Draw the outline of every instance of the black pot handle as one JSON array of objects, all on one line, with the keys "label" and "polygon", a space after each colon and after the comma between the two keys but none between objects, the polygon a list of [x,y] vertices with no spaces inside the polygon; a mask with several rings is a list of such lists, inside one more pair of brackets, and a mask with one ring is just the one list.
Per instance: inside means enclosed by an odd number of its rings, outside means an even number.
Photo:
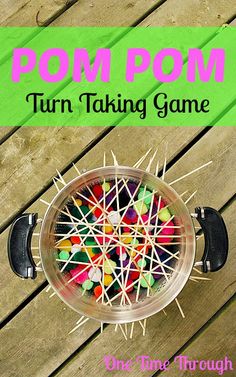
[{"label": "black pot handle", "polygon": [[17,217],[11,226],[8,238],[8,256],[10,265],[14,273],[20,277],[26,279],[28,278],[35,279],[37,275],[36,268],[32,255],[31,250],[31,241],[33,232],[37,223],[38,214],[35,213],[31,214],[26,213]]},{"label": "black pot handle", "polygon": [[195,216],[201,226],[204,234],[205,240],[205,247],[203,256],[201,262],[202,267],[202,271],[206,273],[210,271],[213,272],[220,270],[224,265],[227,259],[228,253],[228,236],[226,227],[223,219],[220,213],[214,209],[209,207],[196,207],[195,210]]}]

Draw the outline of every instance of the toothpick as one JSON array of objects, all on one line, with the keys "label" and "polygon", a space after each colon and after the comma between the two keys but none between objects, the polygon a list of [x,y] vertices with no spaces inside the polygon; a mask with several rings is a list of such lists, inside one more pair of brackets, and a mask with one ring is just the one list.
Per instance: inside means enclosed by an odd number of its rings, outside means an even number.
[{"label": "toothpick", "polygon": [[86,316],[81,316],[80,319],[75,323],[78,324],[85,318],[85,317]]},{"label": "toothpick", "polygon": [[190,200],[194,197],[198,190],[197,190],[191,194],[189,198],[185,201],[185,204],[189,203]]},{"label": "toothpick", "polygon": [[48,206],[50,206],[50,203],[49,203],[43,199],[41,198],[40,197],[40,201],[44,204]]}]

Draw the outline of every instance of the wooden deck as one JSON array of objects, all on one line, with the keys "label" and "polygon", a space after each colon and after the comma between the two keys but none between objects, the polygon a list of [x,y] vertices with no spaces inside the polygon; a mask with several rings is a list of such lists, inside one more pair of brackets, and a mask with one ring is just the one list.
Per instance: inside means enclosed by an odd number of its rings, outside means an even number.
[{"label": "wooden deck", "polygon": [[[235,351],[236,345],[235,313],[236,261],[235,203],[234,198],[236,183],[235,173],[236,151],[236,130],[231,127],[213,127],[216,123],[226,125],[229,114],[236,117],[236,107],[211,120],[203,128],[166,127],[148,128],[111,127],[106,129],[101,127],[70,128],[64,127],[48,128],[0,127],[0,162],[1,166],[0,185],[0,224],[2,249],[0,255],[0,294],[1,298],[0,317],[2,322],[1,341],[0,375],[4,377],[85,376],[126,376],[127,372],[107,372],[102,359],[105,354],[112,354],[121,359],[131,359],[146,353],[152,358],[169,359],[173,362],[174,356],[179,353],[187,355],[191,358],[220,359],[226,355],[233,360],[236,369]],[[50,201],[56,192],[51,182],[57,168],[62,174],[68,182],[75,175],[72,163],[77,163],[80,169],[89,169],[100,165],[104,151],[114,150],[120,164],[131,164],[151,147],[159,147],[160,162],[164,159],[163,143],[168,142],[167,170],[166,177],[167,182],[210,160],[214,162],[210,167],[197,173],[174,187],[178,192],[199,190],[188,206],[190,211],[197,205],[207,205],[220,209],[229,230],[230,248],[228,264],[220,271],[210,275],[211,281],[198,283],[189,281],[178,298],[187,318],[183,319],[174,303],[167,307],[167,317],[160,313],[148,319],[146,338],[138,328],[133,339],[126,341],[121,333],[114,334],[114,327],[108,325],[100,335],[99,324],[91,320],[77,332],[68,335],[79,316],[55,296],[50,299],[46,289],[47,285],[43,273],[34,281],[22,281],[13,275],[8,264],[6,246],[9,227],[13,218],[19,213],[35,211],[42,217],[46,207],[40,202],[40,198]],[[186,25],[219,26],[233,21],[236,11],[235,0],[168,0],[164,1],[142,0],[117,1],[113,0],[49,1],[17,0],[9,2],[1,1],[0,26],[33,26],[37,25],[70,26],[115,26]],[[157,373],[169,377],[189,376],[193,374],[180,372],[172,363],[171,372]],[[154,371],[141,372],[137,365],[128,376],[154,376]],[[199,239],[197,253],[200,258],[204,247],[203,239]],[[201,372],[202,377],[217,375],[212,372]],[[235,372],[227,372],[224,376],[236,376]]]}]

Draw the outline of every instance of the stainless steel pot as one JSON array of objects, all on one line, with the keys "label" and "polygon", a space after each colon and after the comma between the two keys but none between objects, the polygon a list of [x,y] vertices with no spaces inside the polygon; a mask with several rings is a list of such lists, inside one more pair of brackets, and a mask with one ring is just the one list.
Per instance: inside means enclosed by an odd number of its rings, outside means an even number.
[{"label": "stainless steel pot", "polygon": [[[67,184],[55,197],[48,208],[42,221],[39,242],[39,249],[44,272],[49,283],[61,299],[74,310],[83,315],[105,323],[125,323],[140,320],[150,316],[163,309],[176,298],[188,280],[195,261],[196,239],[195,230],[191,216],[184,202],[174,189],[162,180],[151,174],[138,169],[124,166],[112,166],[92,170],[76,178]],[[62,273],[56,260],[57,251],[55,247],[55,234],[56,222],[60,215],[60,211],[73,196],[83,188],[92,184],[115,178],[119,180],[132,180],[140,183],[152,191],[157,191],[159,196],[164,198],[172,215],[174,215],[175,223],[178,227],[178,234],[180,242],[178,246],[179,258],[175,260],[174,267],[168,279],[162,279],[159,283],[154,285],[149,298],[145,293],[141,292],[138,302],[135,301],[134,293],[129,293],[131,304],[120,305],[119,301],[114,301],[112,306],[96,301],[90,294],[85,294],[74,284],[68,284],[68,277]],[[219,270],[226,262],[228,250],[228,237],[224,222],[220,214],[214,209],[207,207],[196,208],[193,215],[199,222],[205,235],[205,251],[200,264],[204,272]],[[23,214],[13,222],[9,236],[8,243],[9,260],[13,271],[19,276],[25,278],[35,278],[37,274],[36,267],[31,254],[31,237],[37,222],[37,214]]]}]

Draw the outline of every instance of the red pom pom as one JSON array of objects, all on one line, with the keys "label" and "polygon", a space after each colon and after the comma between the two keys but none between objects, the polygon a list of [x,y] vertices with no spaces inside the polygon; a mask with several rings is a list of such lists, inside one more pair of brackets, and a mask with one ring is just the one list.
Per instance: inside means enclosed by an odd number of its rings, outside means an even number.
[{"label": "red pom pom", "polygon": [[97,184],[98,185],[94,185],[92,189],[93,192],[96,197],[99,198],[103,193],[103,191],[102,186]]},{"label": "red pom pom", "polygon": [[130,274],[130,276],[131,280],[135,281],[136,280],[139,278],[140,274],[138,271],[132,271]]},{"label": "red pom pom", "polygon": [[102,287],[99,285],[94,288],[94,294],[96,298],[97,296],[97,299],[100,295],[101,297],[102,291]]},{"label": "red pom pom", "polygon": [[72,236],[70,239],[73,244],[80,244],[81,242],[81,240],[79,236]]},{"label": "red pom pom", "polygon": [[98,218],[102,215],[103,212],[102,211],[100,208],[96,208],[94,211],[94,215]]},{"label": "red pom pom", "polygon": [[[131,292],[134,288],[134,286],[132,286],[130,287],[129,286],[134,282],[132,280],[128,280],[126,286],[126,290],[127,293]],[[128,287],[129,287],[128,289],[127,287]]]},{"label": "red pom pom", "polygon": [[131,220],[125,216],[124,216],[122,221],[127,224],[130,225],[131,224]]}]

